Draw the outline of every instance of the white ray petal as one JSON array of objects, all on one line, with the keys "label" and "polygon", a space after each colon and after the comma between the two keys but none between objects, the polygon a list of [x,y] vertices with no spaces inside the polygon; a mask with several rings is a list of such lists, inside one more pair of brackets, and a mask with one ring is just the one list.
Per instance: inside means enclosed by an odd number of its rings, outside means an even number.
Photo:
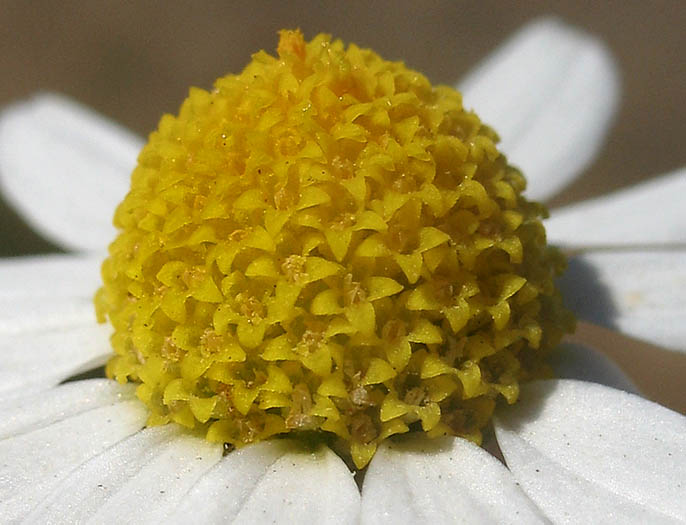
[{"label": "white ray petal", "polygon": [[103,364],[111,352],[109,341],[110,327],[96,323],[93,297],[100,283],[99,272],[99,256],[70,256],[60,255],[7,259],[0,262],[0,397],[7,397],[16,388],[49,387],[72,375]]},{"label": "white ray petal", "polygon": [[533,199],[548,199],[572,180],[591,162],[602,143],[617,107],[619,98],[619,83],[616,67],[606,47],[599,41],[554,19],[545,18],[528,24],[492,54],[459,84],[466,108],[475,110],[484,121],[494,127],[502,139],[501,148],[510,162],[521,168],[529,182],[527,193]]},{"label": "white ray petal", "polygon": [[79,296],[92,298],[96,290],[101,286],[100,265],[105,257],[104,253],[100,255],[79,256],[67,255],[49,255],[0,259],[0,301],[7,301],[23,297],[62,297]]},{"label": "white ray petal", "polygon": [[37,296],[25,295],[14,297],[0,297],[0,333],[4,336],[8,334],[18,334],[42,330],[44,331],[78,325],[96,324],[93,297],[79,296]]},{"label": "white ray petal", "polygon": [[288,440],[272,440],[243,448],[231,453],[199,480],[170,517],[171,523],[233,523],[237,524],[268,523],[303,523],[344,524],[357,522],[359,515],[359,492],[350,472],[340,458],[325,447],[314,452],[303,450],[298,444]]},{"label": "white ray petal", "polygon": [[0,440],[35,430],[95,408],[111,405],[118,402],[134,399],[134,385],[120,385],[114,381],[105,379],[92,379],[73,382],[61,385],[46,391],[25,395],[15,399],[0,402]]},{"label": "white ray petal", "polygon": [[137,400],[128,400],[82,412],[44,427],[0,441],[0,516],[8,522],[20,521],[55,487],[75,469],[104,450],[140,429],[144,424],[146,417],[144,406]]},{"label": "white ray petal", "polygon": [[596,383],[634,393],[638,393],[638,389],[631,380],[613,361],[603,354],[587,346],[575,343],[564,343],[551,355],[550,364],[558,377],[566,379],[576,379]]},{"label": "white ray petal", "polygon": [[128,191],[129,177],[142,144],[138,137],[89,110],[65,98],[55,95],[39,95],[31,100],[10,106],[0,114],[0,182],[4,196],[36,230],[65,247],[85,251],[102,250],[114,237],[115,231],[111,223],[114,209]]},{"label": "white ray petal", "polygon": [[666,249],[650,251],[601,251],[588,253],[570,258],[568,269],[559,282],[566,304],[581,318],[608,327],[617,329],[626,334],[679,351],[686,352],[686,300],[686,249],[673,250]]},{"label": "white ray petal", "polygon": [[605,196],[555,210],[545,224],[549,241],[563,246],[586,248],[597,246],[613,246],[654,245],[686,242],[686,207],[683,203],[683,197],[686,193],[686,168],[611,194]]},{"label": "white ray petal", "polygon": [[499,411],[495,421],[497,439],[509,467],[523,488],[555,523],[669,523],[686,521],[686,459],[686,417],[634,395],[595,384],[569,380],[538,381],[523,387],[520,401],[515,405]]},{"label": "white ray petal", "polygon": [[37,338],[46,336],[51,332],[57,332],[96,324],[94,312],[93,298],[101,282],[99,275],[100,256],[79,256],[52,255],[44,256],[13,258],[0,261],[0,333],[3,337],[0,347],[16,346],[18,342],[11,340],[12,336],[37,334]]},{"label": "white ray petal", "polygon": [[108,325],[98,325],[94,318],[89,323],[72,326],[66,326],[42,331],[4,334],[0,340],[0,399],[6,395],[10,396],[19,389],[29,387],[47,387],[55,385],[71,376],[105,364],[112,352],[109,340],[111,329]]},{"label": "white ray petal", "polygon": [[433,441],[420,436],[394,443],[385,442],[379,449],[371,462],[363,484],[362,501],[362,524],[392,523],[396,524],[433,523],[539,523],[546,521],[543,515],[517,485],[514,479],[505,467],[486,451],[467,441],[459,438],[445,438]]},{"label": "white ray petal", "polygon": [[222,458],[222,446],[191,435],[177,425],[167,425],[162,427],[148,428],[118,443],[83,465],[71,474],[27,517],[27,521],[35,523],[162,523],[178,502],[204,473]]}]

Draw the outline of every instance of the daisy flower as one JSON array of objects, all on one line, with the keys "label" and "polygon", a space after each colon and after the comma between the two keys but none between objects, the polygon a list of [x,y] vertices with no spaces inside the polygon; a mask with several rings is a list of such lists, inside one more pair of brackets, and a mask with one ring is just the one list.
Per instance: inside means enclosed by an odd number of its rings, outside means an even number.
[{"label": "daisy flower", "polygon": [[[147,413],[130,384],[79,376],[105,364],[111,355],[110,327],[96,322],[91,298],[102,282],[98,271],[108,243],[115,237],[111,213],[129,189],[128,179],[143,143],[139,138],[74,103],[50,94],[7,108],[0,117],[0,172],[4,196],[37,231],[74,253],[0,261],[0,512],[5,522],[112,522],[363,523],[470,522],[523,523],[682,522],[686,520],[686,417],[640,397],[628,379],[607,359],[584,346],[567,344],[553,363],[560,378],[523,384],[517,405],[498,407],[493,423],[495,456],[463,438],[445,437],[431,440],[419,435],[382,442],[364,474],[356,480],[344,462],[329,448],[291,439],[266,440],[231,452],[175,425],[146,426]],[[572,181],[593,158],[607,130],[618,101],[618,75],[604,46],[592,38],[551,19],[528,24],[459,84],[467,107],[473,107],[500,132],[502,152],[528,176],[528,198],[545,200]],[[548,238],[575,254],[561,284],[579,317],[676,351],[685,351],[686,215],[679,199],[686,187],[686,172],[678,171],[598,199],[556,210],[547,224]]]}]

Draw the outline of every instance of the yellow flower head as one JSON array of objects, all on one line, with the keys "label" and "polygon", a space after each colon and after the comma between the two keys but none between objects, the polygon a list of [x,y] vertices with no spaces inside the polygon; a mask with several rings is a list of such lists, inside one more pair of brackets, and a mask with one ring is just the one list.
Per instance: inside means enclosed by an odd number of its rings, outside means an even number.
[{"label": "yellow flower head", "polygon": [[552,283],[565,261],[546,245],[541,206],[523,199],[524,179],[496,148],[497,135],[462,105],[460,93],[446,86],[433,87],[423,75],[368,51],[319,35],[307,44],[299,31],[282,31],[276,58],[259,51],[241,74],[220,78],[211,92],[193,88],[177,116],[165,115],[139,156],[130,191],[115,213],[115,224],[120,231],[102,268],[104,284],[95,298],[100,321],[112,322],[114,355],[106,373],[120,381],[140,381],[137,394],[150,410],[149,425],[173,421],[205,433],[208,439],[240,446],[290,431],[334,436],[360,468],[367,464],[382,439],[413,430],[479,439],[499,396],[511,404],[517,399],[519,382],[548,373],[543,358],[572,324]]}]

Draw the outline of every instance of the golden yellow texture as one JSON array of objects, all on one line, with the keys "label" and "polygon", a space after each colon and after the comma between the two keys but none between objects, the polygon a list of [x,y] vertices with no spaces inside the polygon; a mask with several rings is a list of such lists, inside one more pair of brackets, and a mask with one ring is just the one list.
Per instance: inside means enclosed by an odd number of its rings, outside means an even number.
[{"label": "golden yellow texture", "polygon": [[432,87],[425,77],[397,62],[387,62],[373,52],[319,35],[306,44],[299,31],[282,31],[276,58],[259,51],[242,73],[217,79],[213,92],[193,88],[177,116],[165,115],[139,156],[130,191],[115,213],[115,224],[120,231],[102,268],[104,284],[95,298],[100,321],[108,317],[114,328],[112,344],[116,354],[107,365],[108,377],[139,382],[137,395],[150,409],[149,425],[173,421],[206,433],[208,439],[240,446],[285,432],[322,431],[338,438],[360,469],[370,460],[380,442],[392,435],[418,429],[432,435],[453,434],[479,441],[499,396],[511,404],[517,399],[519,382],[548,373],[543,358],[572,324],[552,283],[565,261],[546,245],[541,206],[523,199],[524,177],[495,149],[496,134],[463,106],[459,92],[447,87]]}]

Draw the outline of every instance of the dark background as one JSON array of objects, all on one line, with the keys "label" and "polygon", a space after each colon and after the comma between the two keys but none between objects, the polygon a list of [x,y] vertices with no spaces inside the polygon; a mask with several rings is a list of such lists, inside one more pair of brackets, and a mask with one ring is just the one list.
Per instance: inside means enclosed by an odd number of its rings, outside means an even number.
[{"label": "dark background", "polygon": [[[240,72],[253,52],[263,48],[274,53],[278,29],[300,27],[308,39],[321,31],[375,50],[385,58],[404,60],[409,66],[425,73],[433,83],[454,83],[510,33],[534,17],[553,14],[604,39],[614,55],[622,74],[623,94],[619,116],[602,153],[586,174],[552,202],[553,207],[616,189],[686,164],[686,105],[684,99],[686,80],[685,46],[686,4],[683,0],[563,2],[482,0],[478,2],[451,1],[259,2],[113,2],[98,0],[83,2],[54,2],[35,0],[29,2],[7,1],[0,3],[0,106],[39,91],[55,91],[72,97],[145,136],[154,128],[163,112],[175,112],[192,85],[209,88],[214,79],[229,72]],[[0,199],[0,256],[53,251],[58,249],[33,233]],[[623,349],[625,369],[635,368],[629,341],[615,342],[605,333],[595,336],[597,345]],[[676,376],[671,396],[683,403],[684,382]],[[647,375],[645,363],[631,373],[659,379],[663,374]],[[661,392],[650,395],[675,407]],[[647,370],[656,370],[667,363],[662,361]],[[655,353],[643,353],[648,362]]]}]

